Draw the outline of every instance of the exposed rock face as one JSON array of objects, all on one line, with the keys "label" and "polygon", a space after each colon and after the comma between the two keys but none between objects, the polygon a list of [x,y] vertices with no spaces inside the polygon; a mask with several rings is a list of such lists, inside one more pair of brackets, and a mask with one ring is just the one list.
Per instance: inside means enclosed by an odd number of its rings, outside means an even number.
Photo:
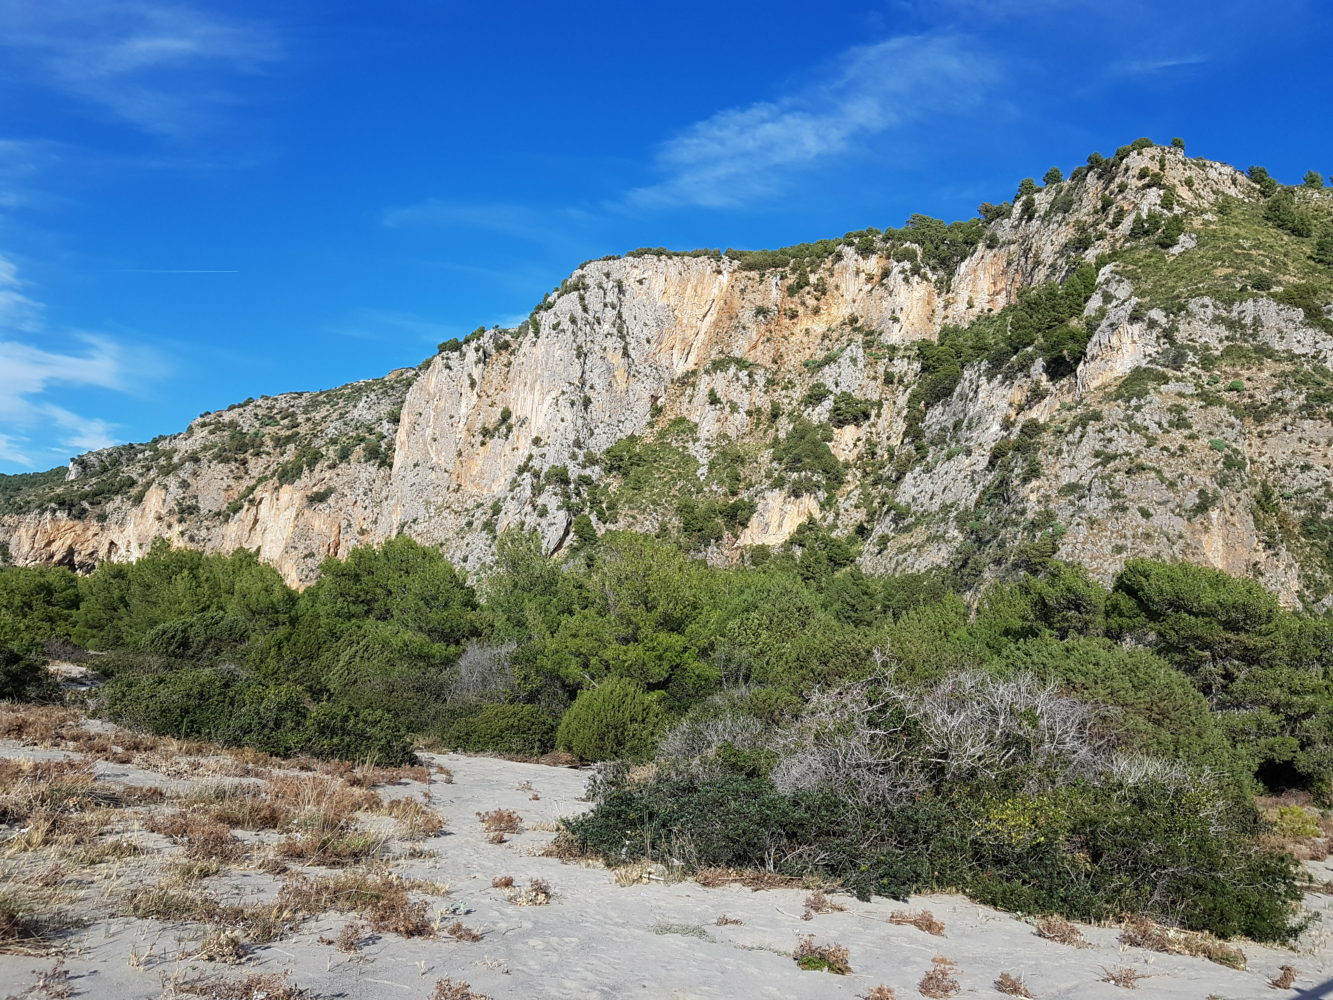
[{"label": "exposed rock face", "polygon": [[[1266,483],[1283,484],[1291,511],[1329,490],[1329,424],[1322,410],[1248,414],[1238,402],[1292,394],[1285,380],[1293,365],[1333,363],[1333,337],[1300,310],[1262,297],[1224,302],[1198,295],[1168,311],[1141,301],[1130,266],[1103,265],[1081,321],[1091,338],[1072,376],[1054,378],[1039,358],[969,365],[949,395],[922,411],[913,396],[923,369],[915,344],[1008,306],[1028,287],[1065,278],[1077,264],[1129,244],[1136,217],[1168,208],[1205,227],[1219,203],[1256,201],[1254,185],[1230,167],[1149,148],[1131,154],[1112,170],[1036,192],[1032,206],[990,224],[985,239],[947,274],[914,265],[902,246],[843,246],[807,269],[757,270],[720,256],[637,256],[586,263],[517,330],[490,330],[413,368],[326,392],[266,398],[202,417],[180,435],[78,457],[62,487],[21,497],[0,519],[0,535],[17,563],[55,562],[85,569],[104,559],[136,559],[157,537],[214,551],[253,547],[294,583],[308,583],[323,558],[406,531],[474,569],[489,559],[497,533],[511,527],[537,529],[551,552],[570,543],[575,515],[586,511],[595,527],[675,528],[691,515],[678,502],[750,503],[736,519],[690,538],[714,560],[736,559],[748,546],[781,544],[808,518],[865,538],[860,561],[869,569],[905,571],[971,562],[979,579],[1022,544],[1040,544],[1108,579],[1130,554],[1182,558],[1256,576],[1291,601],[1306,591],[1321,598],[1325,571],[1290,530]],[[842,466],[841,482],[802,488],[774,445],[806,420],[819,429]],[[1238,343],[1272,350],[1246,358],[1244,392],[1227,396],[1199,363]],[[995,456],[1028,420],[1041,430],[1021,477]],[[1188,264],[1199,239],[1190,231],[1164,259]]]}]

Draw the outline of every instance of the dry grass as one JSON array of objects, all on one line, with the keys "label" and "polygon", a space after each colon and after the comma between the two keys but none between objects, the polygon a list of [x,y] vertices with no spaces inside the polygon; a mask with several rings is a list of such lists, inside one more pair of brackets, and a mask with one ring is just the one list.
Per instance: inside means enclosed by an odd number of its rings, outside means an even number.
[{"label": "dry grass", "polygon": [[1086,947],[1090,946],[1077,926],[1061,917],[1052,915],[1039,918],[1035,924],[1035,932],[1039,937],[1059,943],[1076,947]]},{"label": "dry grass", "polygon": [[456,921],[443,929],[443,933],[457,940],[467,942],[474,942],[481,941],[485,935],[466,926],[460,921]]},{"label": "dry grass", "polygon": [[994,982],[994,987],[999,993],[1033,1000],[1034,996],[1021,976],[1015,976],[1008,972],[1002,972]]},{"label": "dry grass", "polygon": [[232,932],[219,930],[207,935],[194,955],[198,960],[218,962],[225,964],[238,964],[244,961],[247,953],[240,936]]},{"label": "dry grass", "polygon": [[207,817],[181,811],[175,811],[164,815],[152,816],[145,823],[146,828],[165,837],[182,846],[186,857],[193,860],[232,861],[240,859],[247,853],[245,845],[232,835],[231,827]]},{"label": "dry grass", "polygon": [[300,878],[291,880],[282,887],[275,905],[283,910],[305,915],[311,915],[330,911],[355,912],[364,917],[375,933],[392,933],[407,937],[435,937],[435,929],[429,917],[429,904],[423,900],[412,900],[409,891],[429,887],[391,875],[348,872],[335,877],[315,880]]},{"label": "dry grass", "polygon": [[896,992],[890,987],[882,984],[871,988],[865,993],[860,995],[861,1000],[896,1000]]},{"label": "dry grass", "polygon": [[932,961],[932,966],[923,976],[918,985],[918,991],[922,996],[937,1000],[957,996],[961,991],[961,986],[953,974],[956,967],[952,960],[937,955]]},{"label": "dry grass", "polygon": [[285,838],[276,845],[275,852],[278,857],[307,864],[329,867],[346,867],[381,857],[386,853],[389,838],[383,833],[340,831],[325,833],[308,833]]},{"label": "dry grass", "polygon": [[296,813],[289,803],[277,801],[269,793],[266,785],[250,784],[232,784],[228,785],[211,785],[190,792],[182,800],[194,813],[231,828],[255,831],[286,829],[293,821]]},{"label": "dry grass", "polygon": [[393,799],[386,802],[380,811],[398,821],[401,837],[410,840],[418,840],[438,836],[444,831],[446,824],[444,818],[415,799]]},{"label": "dry grass", "polygon": [[757,891],[766,889],[795,887],[801,885],[801,880],[795,877],[782,875],[778,873],[754,869],[736,869],[717,866],[709,866],[698,869],[692,876],[694,881],[702,887],[711,888],[734,884],[739,884]]},{"label": "dry grass", "polygon": [[725,914],[721,914],[715,919],[714,924],[718,926],[743,925],[744,921]]},{"label": "dry grass", "polygon": [[491,884],[493,888],[507,889],[513,887],[515,883],[514,877],[505,875],[507,876],[498,876],[493,879]]},{"label": "dry grass", "polygon": [[230,979],[215,977],[178,978],[164,982],[163,1000],[181,997],[196,997],[208,1000],[314,1000],[313,995],[290,982],[289,973],[252,975],[241,979]]},{"label": "dry grass", "polygon": [[1290,965],[1283,965],[1279,967],[1279,974],[1268,981],[1268,986],[1272,989],[1289,989],[1293,988],[1298,975],[1298,971]]},{"label": "dry grass", "polygon": [[1137,989],[1137,982],[1147,976],[1133,967],[1124,966],[1113,969],[1103,968],[1103,976],[1099,980],[1126,989]]},{"label": "dry grass", "polygon": [[369,932],[366,925],[358,921],[351,921],[344,925],[336,938],[320,937],[319,942],[323,944],[332,945],[345,954],[354,955],[359,954],[362,948],[369,940]]},{"label": "dry grass", "polygon": [[931,911],[926,910],[918,911],[896,911],[887,919],[890,924],[902,926],[912,926],[926,933],[936,936],[944,936],[945,925],[935,917]]},{"label": "dry grass", "polygon": [[487,833],[515,834],[522,832],[522,817],[514,811],[506,809],[496,809],[485,812],[479,812],[475,814]]},{"label": "dry grass", "polygon": [[792,957],[800,968],[807,971],[826,971],[840,975],[846,975],[852,971],[849,951],[846,947],[836,944],[822,945],[816,943],[813,935],[802,935],[793,951]]},{"label": "dry grass", "polygon": [[807,896],[804,902],[803,920],[810,920],[814,914],[825,914],[835,912],[845,911],[846,907],[829,899],[823,890],[816,889]]},{"label": "dry grass", "polygon": [[58,944],[64,932],[78,925],[76,921],[54,907],[46,896],[11,882],[0,889],[0,954],[14,954],[35,956],[47,954]]},{"label": "dry grass", "polygon": [[1246,968],[1246,956],[1242,950],[1234,946],[1228,945],[1207,934],[1165,927],[1141,917],[1135,917],[1126,921],[1119,937],[1121,943],[1162,953],[1206,958],[1210,961],[1238,970]]},{"label": "dry grass", "polygon": [[911,927],[937,937],[944,937],[944,924],[928,909],[917,909],[913,911],[906,909],[901,909],[889,916],[889,924],[896,924],[900,927]]},{"label": "dry grass", "polygon": [[438,980],[429,1000],[493,1000],[490,996],[473,992],[469,983],[457,981],[448,978]]}]

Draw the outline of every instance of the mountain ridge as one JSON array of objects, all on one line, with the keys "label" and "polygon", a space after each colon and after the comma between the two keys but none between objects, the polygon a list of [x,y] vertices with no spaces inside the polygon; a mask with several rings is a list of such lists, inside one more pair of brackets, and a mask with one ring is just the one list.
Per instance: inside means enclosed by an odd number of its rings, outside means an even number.
[{"label": "mountain ridge", "polygon": [[267,397],[201,416],[178,434],[76,457],[63,479],[8,477],[0,497],[0,534],[14,563],[58,563],[81,569],[142,554],[157,537],[212,552],[251,547],[295,585],[312,581],[323,558],[403,532],[436,545],[470,571],[486,563],[501,530],[536,530],[551,553],[586,532],[617,528],[664,532],[713,561],[731,562],[792,541],[804,524],[848,539],[864,569],[888,573],[943,569],[977,583],[1027,559],[1051,554],[1080,563],[1105,582],[1131,555],[1184,559],[1256,578],[1288,602],[1328,602],[1333,526],[1320,512],[1333,490],[1327,405],[1333,397],[1333,268],[1312,259],[1333,212],[1329,191],[1293,188],[1142,140],[1041,187],[1025,181],[1012,203],[981,206],[982,218],[949,225],[917,215],[906,226],[772,251],[639,252],[583,263],[522,324],[447,342],[422,365],[329,390]]}]

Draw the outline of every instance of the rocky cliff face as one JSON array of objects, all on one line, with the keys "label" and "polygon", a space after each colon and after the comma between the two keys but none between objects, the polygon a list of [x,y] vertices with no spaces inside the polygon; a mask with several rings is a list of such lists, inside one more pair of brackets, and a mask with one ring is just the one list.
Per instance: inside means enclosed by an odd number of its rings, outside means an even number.
[{"label": "rocky cliff face", "polygon": [[[253,547],[295,584],[311,581],[322,558],[402,532],[438,545],[465,567],[484,565],[501,530],[536,529],[553,552],[587,529],[666,530],[715,561],[739,559],[754,546],[782,544],[807,520],[859,536],[864,567],[897,572],[945,565],[980,579],[1037,552],[1079,561],[1105,580],[1131,555],[1177,557],[1256,576],[1290,600],[1325,597],[1329,567],[1321,514],[1329,492],[1333,325],[1320,310],[1321,273],[1296,238],[1264,224],[1259,190],[1240,172],[1152,147],[1041,190],[969,234],[951,257],[928,226],[885,234],[869,231],[777,259],[647,253],[584,264],[516,330],[491,330],[449,346],[417,368],[324,392],[264,398],[199,418],[183,433],[76,458],[65,482],[12,491],[0,514],[0,535],[15,563],[57,562],[85,569],[104,559],[135,559],[158,537],[214,551]],[[1090,298],[1062,328],[1076,345],[1059,357],[1013,337],[949,375],[922,345],[962,343],[960,328],[1006,328],[1024,292],[1066,280],[1081,262],[1094,265]],[[1326,212],[1324,195],[1308,193],[1308,212]],[[1258,227],[1265,255],[1255,253],[1246,227]]]}]

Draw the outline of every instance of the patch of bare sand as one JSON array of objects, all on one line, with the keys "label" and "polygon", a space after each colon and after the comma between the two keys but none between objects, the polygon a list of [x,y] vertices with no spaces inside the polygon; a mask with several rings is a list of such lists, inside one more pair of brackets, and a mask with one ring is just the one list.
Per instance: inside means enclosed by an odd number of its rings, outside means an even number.
[{"label": "patch of bare sand", "polygon": [[[865,903],[834,893],[814,901],[808,886],[755,891],[733,881],[709,888],[648,866],[618,874],[595,864],[543,857],[560,818],[582,812],[586,772],[482,757],[430,756],[428,762],[453,774],[381,775],[382,782],[265,767],[257,777],[209,773],[185,753],[166,766],[98,761],[87,807],[39,816],[48,831],[34,841],[30,822],[0,826],[1,892],[61,917],[42,939],[0,954],[0,995],[40,998],[61,987],[71,996],[133,1000],[178,996],[277,996],[275,982],[312,997],[430,999],[442,978],[495,998],[675,998],[697,1000],[887,997],[916,998],[923,982],[956,983],[962,995],[993,995],[1003,972],[1039,998],[1112,998],[1126,995],[1109,974],[1133,969],[1138,995],[1185,1000],[1292,996],[1333,979],[1329,896],[1307,898],[1316,923],[1294,952],[1240,942],[1248,964],[1243,971],[1187,955],[1165,954],[1121,943],[1121,928],[1078,925],[1085,943],[1078,947],[1039,937],[1031,923],[951,895]],[[77,760],[81,754],[4,741],[0,759]],[[348,853],[283,855],[284,839],[332,836]],[[800,946],[806,954],[845,954],[846,975],[799,969],[792,952]],[[1298,970],[1290,989],[1269,989],[1284,965]],[[221,791],[250,788],[272,808]],[[444,817],[443,833],[420,821],[423,810]],[[1310,863],[1318,881],[1333,879],[1327,863]],[[246,977],[271,977],[246,994]],[[226,829],[217,817],[256,827]]]}]

